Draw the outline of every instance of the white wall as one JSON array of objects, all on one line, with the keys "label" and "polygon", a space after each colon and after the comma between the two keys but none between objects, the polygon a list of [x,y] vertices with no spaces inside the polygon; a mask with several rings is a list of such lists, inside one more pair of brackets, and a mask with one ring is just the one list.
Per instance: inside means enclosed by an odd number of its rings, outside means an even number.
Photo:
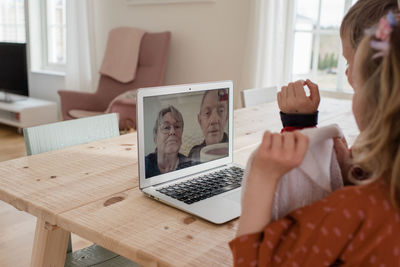
[{"label": "white wall", "polygon": [[37,98],[57,102],[60,110],[59,97],[57,91],[64,88],[64,82],[65,78],[64,76],[33,72],[35,73],[30,73],[29,78],[29,95],[34,98]]},{"label": "white wall", "polygon": [[239,90],[243,90],[242,77],[242,72],[250,9],[250,0],[218,0],[214,2],[144,5],[129,5],[123,0],[93,0],[94,10],[94,18],[96,53],[96,69],[99,69],[105,50],[108,33],[112,28],[122,26],[131,26],[141,28],[148,31],[155,32],[168,30],[172,32],[172,36],[165,82],[167,84],[174,84],[198,82],[221,80],[233,80],[235,91],[235,108],[241,105]]},{"label": "white wall", "polygon": [[[241,101],[239,91],[246,87],[242,80],[242,73],[250,10],[250,0],[215,0],[215,2],[143,5],[129,5],[123,0],[93,0],[94,47],[96,56],[94,60],[96,71],[100,68],[106,45],[108,33],[112,28],[123,26],[131,26],[141,28],[151,32],[164,31],[168,30],[172,32],[172,37],[165,81],[166,84],[174,84],[223,80],[233,80],[235,91],[235,107],[241,106]],[[30,96],[59,102],[57,90],[64,88],[64,76],[30,73]]]}]

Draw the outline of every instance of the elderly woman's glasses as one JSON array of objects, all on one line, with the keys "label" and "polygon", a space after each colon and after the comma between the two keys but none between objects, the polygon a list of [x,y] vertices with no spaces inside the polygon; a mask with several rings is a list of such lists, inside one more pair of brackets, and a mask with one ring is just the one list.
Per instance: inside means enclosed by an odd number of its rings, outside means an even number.
[{"label": "elderly woman's glasses", "polygon": [[167,134],[170,133],[171,129],[174,128],[174,131],[177,132],[181,132],[183,127],[182,123],[178,122],[175,124],[171,124],[167,123],[163,122],[165,123],[160,124],[160,130],[163,134]]}]

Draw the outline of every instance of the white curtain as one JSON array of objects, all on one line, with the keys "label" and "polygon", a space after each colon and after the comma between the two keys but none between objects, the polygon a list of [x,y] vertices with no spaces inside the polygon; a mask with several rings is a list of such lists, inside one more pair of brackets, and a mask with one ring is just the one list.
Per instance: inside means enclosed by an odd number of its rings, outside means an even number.
[{"label": "white curtain", "polygon": [[93,40],[90,33],[93,32],[91,22],[90,12],[89,8],[91,4],[91,0],[67,0],[67,66],[65,82],[65,86],[67,90],[89,91],[94,91],[93,70],[93,62],[94,56],[93,45]]},{"label": "white curtain", "polygon": [[246,57],[245,61],[244,82],[248,88],[257,88],[271,86],[278,86],[278,88],[284,84],[289,82],[290,78],[291,52],[291,46],[293,42],[293,28],[294,12],[293,14],[295,0],[251,0],[250,30],[249,32]]}]

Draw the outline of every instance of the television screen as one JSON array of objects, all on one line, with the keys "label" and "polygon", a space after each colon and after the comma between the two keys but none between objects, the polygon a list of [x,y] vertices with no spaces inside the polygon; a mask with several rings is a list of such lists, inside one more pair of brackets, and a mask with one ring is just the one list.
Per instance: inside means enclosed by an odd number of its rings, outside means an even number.
[{"label": "television screen", "polygon": [[26,43],[8,43],[0,42],[0,92],[3,91],[16,94],[28,96],[28,83],[27,66],[26,47]]}]

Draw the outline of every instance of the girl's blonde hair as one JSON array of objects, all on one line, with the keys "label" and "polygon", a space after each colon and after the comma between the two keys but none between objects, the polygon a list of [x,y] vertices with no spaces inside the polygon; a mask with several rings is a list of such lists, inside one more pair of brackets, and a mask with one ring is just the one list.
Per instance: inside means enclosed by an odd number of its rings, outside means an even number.
[{"label": "girl's blonde hair", "polygon": [[353,49],[356,50],[356,49],[364,36],[364,31],[369,28],[376,24],[382,16],[386,15],[390,10],[397,10],[397,0],[358,0],[349,10],[346,14],[342,21],[340,29],[340,33],[341,37],[348,36]]},{"label": "girl's blonde hair", "polygon": [[363,121],[368,123],[367,124],[356,140],[353,147],[353,156],[356,164],[360,165],[362,168],[372,174],[372,178],[366,181],[357,183],[371,182],[382,177],[390,188],[390,193],[394,205],[400,208],[400,21],[398,25],[393,27],[389,42],[390,48],[383,57],[373,57],[378,52],[372,48],[370,43],[375,37],[368,36],[363,39],[359,47],[361,69],[358,70],[364,83],[360,89],[365,100],[365,111]]}]

